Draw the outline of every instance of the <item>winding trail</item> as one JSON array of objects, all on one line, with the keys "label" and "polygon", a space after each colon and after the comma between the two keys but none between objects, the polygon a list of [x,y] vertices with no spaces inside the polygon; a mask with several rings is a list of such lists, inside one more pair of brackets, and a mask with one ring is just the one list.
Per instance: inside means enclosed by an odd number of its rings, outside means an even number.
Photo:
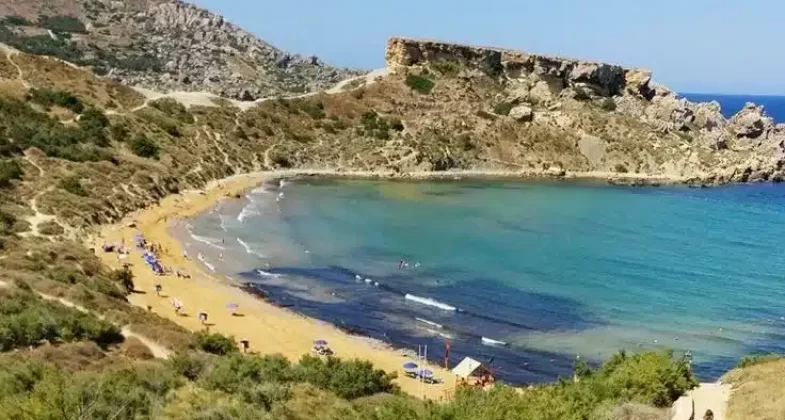
[{"label": "winding trail", "polygon": [[18,78],[21,83],[25,89],[30,89],[31,87],[30,83],[25,79],[23,70],[21,68],[13,59],[13,55],[19,53],[4,45],[0,46],[0,47],[4,52],[10,64],[15,67],[18,73]]}]

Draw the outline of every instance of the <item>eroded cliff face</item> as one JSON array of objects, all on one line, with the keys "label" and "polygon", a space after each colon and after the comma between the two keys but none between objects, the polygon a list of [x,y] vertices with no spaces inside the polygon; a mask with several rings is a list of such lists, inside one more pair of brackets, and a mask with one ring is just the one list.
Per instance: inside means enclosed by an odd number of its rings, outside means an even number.
[{"label": "eroded cliff face", "polygon": [[[576,134],[579,139],[575,145],[588,162],[581,170],[629,170],[647,176],[651,175],[687,179],[697,182],[718,183],[735,181],[782,180],[785,176],[785,125],[775,125],[760,106],[749,104],[730,120],[723,117],[718,103],[692,103],[654,81],[650,71],[611,64],[540,55],[489,47],[480,47],[404,38],[391,38],[386,47],[386,61],[389,68],[405,72],[415,72],[419,69],[459,68],[463,77],[471,77],[471,72],[480,72],[498,81],[503,88],[497,100],[515,105],[510,116],[525,115],[526,123],[547,127],[558,127]],[[599,105],[604,112],[625,119],[626,126],[615,128],[630,131],[638,142],[624,145],[626,155],[609,153],[617,144],[587,126],[584,116],[586,108],[576,107],[576,103]]]}]

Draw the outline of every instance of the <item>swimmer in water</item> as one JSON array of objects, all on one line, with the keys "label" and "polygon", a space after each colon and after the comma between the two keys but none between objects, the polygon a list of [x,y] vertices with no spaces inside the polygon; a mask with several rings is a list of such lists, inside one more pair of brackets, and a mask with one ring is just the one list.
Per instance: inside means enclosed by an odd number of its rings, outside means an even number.
[{"label": "swimmer in water", "polygon": [[399,269],[402,269],[404,266],[405,262],[406,261],[402,259],[401,261],[400,259],[399,265]]}]

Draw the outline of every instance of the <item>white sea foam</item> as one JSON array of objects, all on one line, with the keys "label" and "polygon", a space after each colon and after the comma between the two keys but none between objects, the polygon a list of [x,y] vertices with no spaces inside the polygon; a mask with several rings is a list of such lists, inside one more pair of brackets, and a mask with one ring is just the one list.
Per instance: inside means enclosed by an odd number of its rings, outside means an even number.
[{"label": "white sea foam", "polygon": [[483,336],[481,339],[482,344],[494,346],[505,346],[508,344],[505,342],[496,340],[488,338]]},{"label": "white sea foam", "polygon": [[421,318],[417,317],[415,319],[418,321],[436,328],[442,329],[443,327],[443,325]]},{"label": "white sea foam", "polygon": [[279,182],[279,186],[278,188],[280,189],[284,188],[287,184],[287,183],[284,179],[280,179]]},{"label": "white sea foam", "polygon": [[222,246],[216,244],[222,240],[213,238],[197,235],[189,231],[191,237],[195,240],[216,249],[222,250],[226,249]]},{"label": "white sea foam", "polygon": [[225,220],[225,216],[223,214],[219,214],[220,224],[221,229],[225,232],[227,231]]},{"label": "white sea foam", "polygon": [[259,276],[262,277],[279,278],[280,276],[280,274],[276,274],[264,271],[265,270],[257,269],[256,271]]},{"label": "white sea foam", "polygon": [[215,268],[214,265],[213,265],[206,261],[206,260],[202,254],[200,253],[197,255],[197,259],[201,262],[209,269],[214,272],[215,272]]},{"label": "white sea foam", "polygon": [[447,304],[430,298],[422,297],[410,294],[406,294],[405,299],[425,305],[430,306],[449,311],[455,311],[458,309],[455,307]]},{"label": "white sea foam", "polygon": [[256,251],[248,244],[238,237],[237,239],[238,243],[242,246],[248,254],[256,256],[261,258],[265,258],[266,257],[262,254]]}]

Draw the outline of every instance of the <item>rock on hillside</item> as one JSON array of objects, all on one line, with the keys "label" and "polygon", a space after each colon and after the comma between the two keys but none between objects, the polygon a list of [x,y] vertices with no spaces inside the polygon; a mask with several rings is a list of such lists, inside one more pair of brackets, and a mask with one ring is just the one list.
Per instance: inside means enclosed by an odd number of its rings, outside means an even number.
[{"label": "rock on hillside", "polygon": [[[315,57],[305,57],[281,51],[218,15],[193,5],[175,0],[59,0],[55,2],[40,0],[11,1],[0,0],[0,14],[7,16],[21,15],[30,21],[30,25],[11,24],[7,19],[1,40],[23,51],[58,56],[68,61],[90,66],[124,83],[160,91],[205,90],[221,96],[246,100],[283,94],[302,93],[326,88],[358,72],[329,67]],[[41,20],[40,15],[77,18],[85,28],[59,25],[55,22]]]},{"label": "rock on hillside", "polygon": [[[425,69],[426,74],[444,74],[445,70],[458,72],[459,77],[471,78],[473,72],[479,71],[498,82],[503,87],[496,100],[508,104],[506,115],[545,127],[560,127],[579,138],[576,147],[588,164],[581,170],[628,172],[713,183],[768,180],[781,181],[785,176],[785,125],[775,125],[761,107],[750,104],[730,119],[723,118],[718,103],[692,103],[653,81],[650,71],[609,64],[532,54],[509,50],[394,37],[387,44],[386,59],[389,67],[406,73]],[[576,103],[591,104],[605,113],[623,121],[618,127],[591,127],[585,116],[587,107],[576,107]],[[611,128],[628,133],[625,144],[620,146],[617,135],[606,132]]]}]

